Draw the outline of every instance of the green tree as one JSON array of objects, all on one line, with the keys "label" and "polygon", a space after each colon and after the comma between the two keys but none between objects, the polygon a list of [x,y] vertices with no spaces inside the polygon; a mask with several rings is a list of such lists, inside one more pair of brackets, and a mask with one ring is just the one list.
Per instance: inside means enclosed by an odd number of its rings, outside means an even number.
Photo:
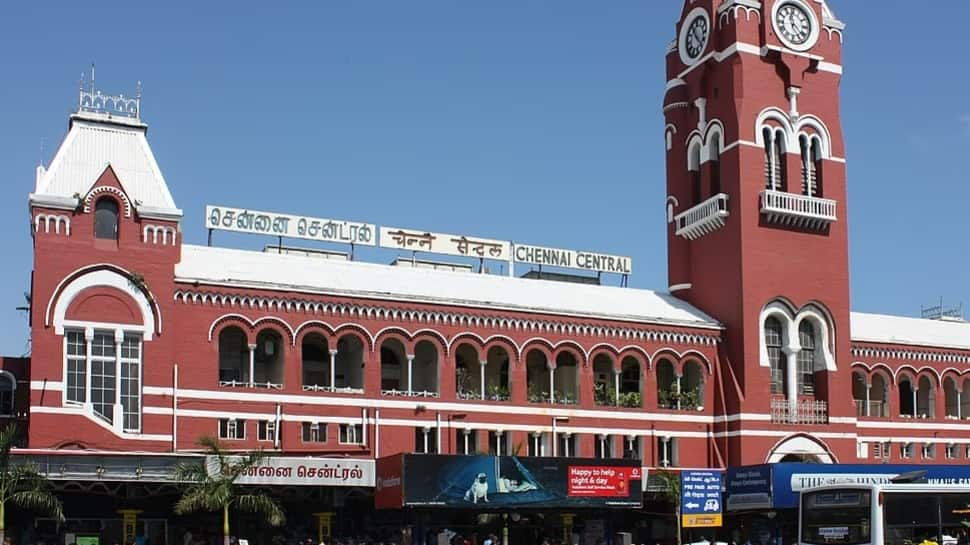
[{"label": "green tree", "polygon": [[682,544],[681,515],[681,501],[682,497],[681,488],[681,478],[679,474],[664,470],[660,470],[655,475],[659,484],[663,487],[659,492],[662,498],[673,505],[673,513],[676,524],[676,541],[677,545]]},{"label": "green tree", "polygon": [[50,482],[31,463],[14,463],[11,458],[11,451],[17,430],[17,425],[11,422],[0,433],[0,543],[5,537],[5,511],[8,503],[27,509],[45,512],[60,521],[64,520],[62,504],[54,493]]},{"label": "green tree", "polygon": [[[174,510],[179,515],[200,511],[221,512],[223,521],[223,539],[225,545],[229,545],[230,535],[230,512],[233,507],[239,510],[260,515],[272,526],[279,526],[285,523],[284,512],[276,500],[264,494],[256,493],[244,493],[235,482],[249,469],[259,465],[266,458],[260,449],[241,455],[237,455],[226,452],[215,438],[203,437],[197,443],[206,450],[206,456],[199,461],[177,465],[174,476],[175,480],[185,486],[181,498],[176,502]],[[214,460],[215,464],[210,473],[207,460]]]}]

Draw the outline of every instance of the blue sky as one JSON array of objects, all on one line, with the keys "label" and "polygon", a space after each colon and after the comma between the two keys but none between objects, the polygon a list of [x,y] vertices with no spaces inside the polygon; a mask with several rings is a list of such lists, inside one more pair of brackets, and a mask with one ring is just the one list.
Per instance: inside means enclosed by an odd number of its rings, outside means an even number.
[{"label": "blue sky", "polygon": [[[673,34],[681,3],[674,0],[549,1],[503,0],[476,3],[434,0],[366,2],[318,2],[289,7],[264,3],[97,3],[10,2],[0,10],[0,174],[7,199],[0,200],[7,266],[0,270],[0,353],[18,355],[27,348],[26,317],[17,310],[29,285],[32,254],[26,202],[38,161],[47,161],[65,133],[80,74],[96,61],[99,87],[111,92],[132,91],[137,80],[144,81],[143,118],[150,124],[149,139],[176,200],[185,212],[185,241],[204,244],[203,207],[209,203],[354,220],[630,255],[635,259],[631,286],[665,289],[664,156],[660,107],[664,83],[663,50]],[[940,19],[970,20],[970,2],[935,0],[933,10],[913,9],[911,0],[830,1],[834,11],[847,24],[842,95],[843,124],[848,144],[850,247],[853,309],[910,315],[939,297],[970,305],[970,187],[965,162],[970,148],[970,106],[966,101],[968,36],[941,30]],[[254,247],[267,241],[221,234],[219,244]]]}]

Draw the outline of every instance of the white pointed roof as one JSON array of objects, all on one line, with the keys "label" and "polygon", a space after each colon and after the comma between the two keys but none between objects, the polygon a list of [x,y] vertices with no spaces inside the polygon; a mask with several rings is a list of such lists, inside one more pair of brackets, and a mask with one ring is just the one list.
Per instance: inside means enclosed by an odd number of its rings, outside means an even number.
[{"label": "white pointed roof", "polygon": [[138,212],[171,216],[181,216],[181,212],[176,206],[146,138],[147,126],[137,120],[112,118],[101,114],[81,112],[72,115],[68,134],[55,155],[48,169],[38,169],[35,191],[31,196],[31,200],[40,204],[85,196],[108,166],[112,167],[122,187]]}]

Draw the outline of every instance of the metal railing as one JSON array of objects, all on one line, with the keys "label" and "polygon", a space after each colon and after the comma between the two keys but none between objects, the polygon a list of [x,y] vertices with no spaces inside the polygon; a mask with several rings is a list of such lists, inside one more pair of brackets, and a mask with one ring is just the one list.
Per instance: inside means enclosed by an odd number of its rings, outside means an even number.
[{"label": "metal railing", "polygon": [[676,229],[675,234],[691,240],[699,238],[724,226],[726,219],[729,215],[728,206],[728,194],[719,193],[675,216],[674,220]]},{"label": "metal railing", "polygon": [[829,420],[827,402],[816,400],[790,400],[782,398],[773,398],[770,403],[771,423],[792,424],[827,424]]},{"label": "metal railing", "polygon": [[336,387],[312,384],[303,384],[303,391],[339,393],[350,394],[364,394],[364,388],[344,387]]},{"label": "metal railing", "polygon": [[436,398],[440,396],[437,392],[425,391],[412,391],[392,389],[381,389],[381,395],[385,396],[408,397]]},{"label": "metal railing", "polygon": [[823,229],[831,223],[837,220],[837,204],[835,200],[796,194],[778,190],[766,189],[761,192],[761,213],[766,216],[767,221],[787,226],[819,230]]},{"label": "metal railing", "polygon": [[252,382],[232,380],[219,380],[219,386],[223,387],[256,388],[282,390],[283,388],[283,384],[268,382]]}]

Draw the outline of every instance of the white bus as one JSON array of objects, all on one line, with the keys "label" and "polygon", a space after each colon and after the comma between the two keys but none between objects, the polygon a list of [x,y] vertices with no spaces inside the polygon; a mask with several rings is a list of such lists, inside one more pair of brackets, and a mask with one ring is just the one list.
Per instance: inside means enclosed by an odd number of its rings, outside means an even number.
[{"label": "white bus", "polygon": [[970,485],[886,484],[856,484],[824,486],[801,491],[799,517],[799,545],[920,545],[926,541],[941,545],[970,545]]}]

